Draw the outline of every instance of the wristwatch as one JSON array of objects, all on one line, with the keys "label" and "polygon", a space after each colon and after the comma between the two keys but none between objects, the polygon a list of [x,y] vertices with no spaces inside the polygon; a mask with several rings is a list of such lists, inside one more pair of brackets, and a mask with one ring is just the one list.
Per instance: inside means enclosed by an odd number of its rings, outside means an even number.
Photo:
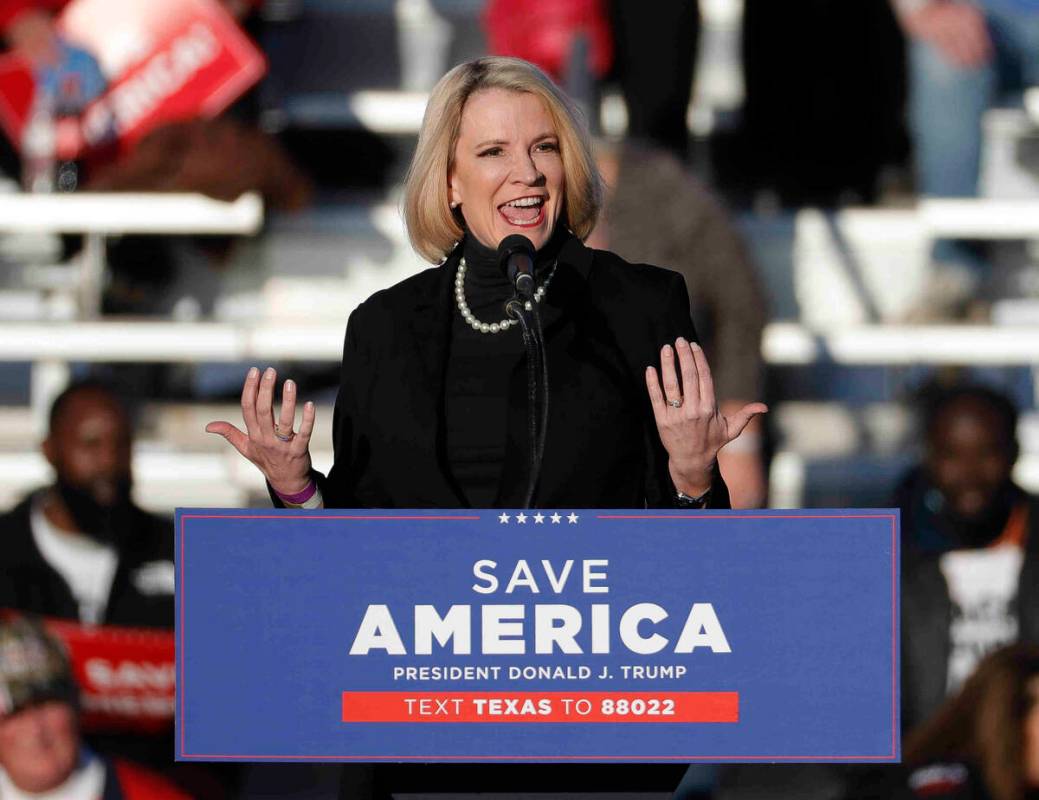
[{"label": "wristwatch", "polygon": [[680,508],[685,508],[704,509],[709,501],[713,486],[709,488],[697,497],[690,496],[676,489],[675,495],[676,505]]}]

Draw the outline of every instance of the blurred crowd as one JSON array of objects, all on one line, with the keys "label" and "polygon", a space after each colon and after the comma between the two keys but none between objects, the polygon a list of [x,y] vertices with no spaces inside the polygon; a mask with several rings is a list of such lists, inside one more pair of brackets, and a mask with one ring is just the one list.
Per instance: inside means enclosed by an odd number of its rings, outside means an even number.
[{"label": "blurred crowd", "polygon": [[[991,109],[1011,109],[1025,116],[1029,89],[1039,90],[1039,0],[702,0],[654,0],[652,10],[631,0],[533,0],[528,4],[473,0],[468,11],[482,20],[485,50],[535,61],[567,88],[588,114],[608,192],[605,215],[588,242],[631,260],[668,266],[684,275],[724,409],[759,399],[778,404],[793,394],[764,364],[760,342],[773,310],[755,253],[742,234],[736,217],[817,205],[905,205],[919,198],[999,197],[1000,186],[981,186]],[[995,376],[966,362],[954,370],[921,370],[901,397],[915,421],[904,448],[917,462],[887,488],[888,505],[902,510],[902,766],[882,768],[815,765],[693,767],[675,796],[721,800],[907,798],[1025,800],[1039,796],[1039,500],[1013,480],[1022,445],[1022,418],[1034,411],[1027,371]],[[95,725],[78,687],[75,659],[55,622],[170,633],[173,626],[173,529],[169,519],[143,511],[132,499],[135,408],[142,399],[162,400],[166,380],[141,380],[141,366],[119,365],[98,370],[87,368],[53,400],[40,447],[54,478],[0,517],[0,661],[0,798],[337,796],[339,779],[325,796],[305,779],[278,792],[256,770],[173,763],[172,716],[156,727]],[[0,167],[14,192],[151,191],[199,192],[224,201],[256,191],[275,214],[302,214],[353,190],[392,192],[396,138],[377,147],[354,131],[320,140],[283,123],[263,105],[271,87],[287,81],[273,52],[265,81],[227,108],[164,122],[135,142],[65,158],[53,144],[41,151],[33,116],[23,142],[8,136],[0,148]],[[65,1],[0,0],[0,30],[9,49],[71,114],[87,107],[101,93],[98,61],[64,37],[57,22]],[[986,321],[977,299],[991,297],[993,247],[982,240],[940,239],[930,252],[930,288],[906,318],[915,322]],[[110,247],[105,313],[168,316],[180,243],[165,237],[126,237]],[[701,46],[708,9],[724,6],[742,12],[741,48],[728,54],[744,86],[742,105],[704,134],[688,126],[699,70],[724,54]],[[758,420],[718,456],[736,508],[769,505],[769,461],[777,432]],[[220,0],[224,11],[262,46],[267,30],[319,10],[316,2]],[[1016,169],[1039,190],[1039,121],[1031,121],[1017,144]],[[445,3],[385,1],[387,18],[402,7],[434,28],[458,9]],[[623,96],[627,122],[623,138],[603,131],[603,96]],[[208,269],[221,270],[227,242],[200,241]],[[81,245],[63,241],[66,258]],[[368,154],[388,164],[373,170]],[[320,158],[339,166],[319,171]]]}]

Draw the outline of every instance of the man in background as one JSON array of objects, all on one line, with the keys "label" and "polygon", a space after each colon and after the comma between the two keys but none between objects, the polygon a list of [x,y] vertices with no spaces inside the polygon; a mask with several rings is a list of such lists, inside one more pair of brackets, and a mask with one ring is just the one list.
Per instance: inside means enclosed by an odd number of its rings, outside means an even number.
[{"label": "man in background", "polygon": [[[1007,397],[984,386],[962,385],[928,394],[923,411],[923,459],[903,479],[891,504],[900,508],[902,541],[901,646],[902,690],[901,726],[908,733],[940,708],[947,695],[956,691],[986,654],[1014,642],[1039,643],[1039,503],[1012,482],[1011,473],[1017,457],[1017,409]],[[764,797],[803,800],[827,800],[843,796],[851,784],[881,785],[891,769],[816,764],[771,766],[743,765],[723,770],[716,800],[751,800]]]},{"label": "man in background", "polygon": [[[142,511],[132,501],[132,429],[128,410],[109,386],[91,379],[73,383],[55,399],[50,412],[49,432],[41,447],[56,476],[52,484],[34,492],[0,520],[0,607],[93,625],[139,628],[173,629],[174,619],[174,537],[172,521]],[[162,773],[197,797],[213,800],[225,798],[238,779],[237,770],[226,765],[173,764],[173,725],[159,731],[99,730],[88,733],[89,744],[101,754],[126,758]]]},{"label": "man in background", "polygon": [[[925,197],[975,197],[978,191],[983,136],[982,121],[985,111],[1031,86],[1039,85],[1039,0],[891,0],[908,42],[909,101],[908,112],[918,192]],[[931,311],[941,315],[962,311],[986,276],[986,251],[976,242],[945,240],[936,243],[933,254],[936,268],[930,299]]]},{"label": "man in background", "polygon": [[1015,484],[1010,476],[1019,451],[1016,434],[1017,412],[1009,398],[982,386],[964,385],[939,392],[927,401],[924,418],[925,452],[923,463],[908,474],[897,491],[896,504],[901,508],[903,571],[902,617],[903,727],[908,730],[925,719],[970,676],[979,661],[988,653],[1017,641],[1039,643],[1039,503]]},{"label": "man in background", "polygon": [[101,383],[86,381],[71,385],[54,400],[42,451],[56,473],[53,484],[30,495],[9,513],[0,517],[0,546],[5,554],[0,567],[0,606],[91,624],[172,628],[174,619],[173,527],[169,521],[144,512],[131,500],[131,426],[127,410],[116,396]]},{"label": "man in background", "polygon": [[924,195],[948,197],[970,197],[976,193],[979,170],[982,114],[1005,94],[1039,84],[1039,3],[1034,0],[893,0],[895,11],[909,42],[910,112],[919,187]]}]

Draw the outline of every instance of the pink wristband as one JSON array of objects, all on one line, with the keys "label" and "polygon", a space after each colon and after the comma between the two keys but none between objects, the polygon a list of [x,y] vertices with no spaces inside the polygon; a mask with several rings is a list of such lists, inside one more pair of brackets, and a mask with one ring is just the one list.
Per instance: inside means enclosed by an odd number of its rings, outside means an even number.
[{"label": "pink wristband", "polygon": [[317,489],[317,484],[312,478],[306,487],[301,491],[295,494],[284,494],[274,489],[276,495],[285,503],[296,505],[301,505],[308,501],[315,493]]}]

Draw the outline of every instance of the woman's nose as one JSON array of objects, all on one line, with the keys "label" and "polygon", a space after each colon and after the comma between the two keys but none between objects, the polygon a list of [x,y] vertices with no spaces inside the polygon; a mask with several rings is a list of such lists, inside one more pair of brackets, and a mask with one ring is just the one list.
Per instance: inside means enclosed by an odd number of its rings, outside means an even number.
[{"label": "woman's nose", "polygon": [[540,185],[544,180],[544,176],[538,168],[532,156],[528,154],[521,157],[520,158],[514,169],[514,175],[517,180],[529,185]]}]

